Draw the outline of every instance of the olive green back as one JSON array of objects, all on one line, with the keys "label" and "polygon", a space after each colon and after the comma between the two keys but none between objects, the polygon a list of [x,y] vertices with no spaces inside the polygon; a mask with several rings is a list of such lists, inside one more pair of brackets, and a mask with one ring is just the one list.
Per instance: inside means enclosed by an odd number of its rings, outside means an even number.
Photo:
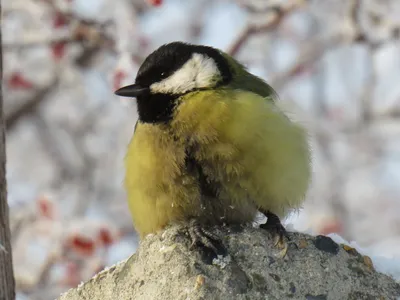
[{"label": "olive green back", "polygon": [[232,82],[228,86],[228,88],[245,90],[253,92],[272,101],[278,100],[278,97],[276,91],[262,79],[252,74],[247,71],[246,67],[230,56],[226,53],[222,53],[229,63],[233,74],[233,78]]}]

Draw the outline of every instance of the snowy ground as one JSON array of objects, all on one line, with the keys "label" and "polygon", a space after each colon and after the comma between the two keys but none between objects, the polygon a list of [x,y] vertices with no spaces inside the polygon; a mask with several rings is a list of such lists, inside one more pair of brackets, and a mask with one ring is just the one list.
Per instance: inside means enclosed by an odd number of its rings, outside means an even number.
[{"label": "snowy ground", "polygon": [[[5,70],[4,77],[5,106],[9,127],[7,134],[8,184],[16,275],[20,299],[50,299],[62,291],[90,277],[100,269],[125,258],[134,251],[137,243],[125,202],[125,194],[122,188],[123,172],[122,160],[136,120],[135,103],[113,96],[113,89],[131,83],[143,58],[162,43],[177,40],[206,44],[231,52],[253,72],[269,81],[280,94],[281,104],[309,129],[313,151],[313,183],[302,211],[289,217],[287,223],[295,229],[316,234],[331,234],[339,241],[339,235],[373,258],[376,268],[400,279],[400,167],[400,45],[398,37],[400,6],[398,1],[364,0],[353,15],[350,1],[340,0],[312,1],[310,6],[297,1],[168,0],[158,7],[152,7],[143,0],[4,0],[3,33]],[[266,4],[298,5],[281,19],[277,25],[250,37],[239,49],[235,49],[238,39],[248,26],[268,23],[273,17]],[[14,113],[36,98],[45,99],[19,116]]]}]

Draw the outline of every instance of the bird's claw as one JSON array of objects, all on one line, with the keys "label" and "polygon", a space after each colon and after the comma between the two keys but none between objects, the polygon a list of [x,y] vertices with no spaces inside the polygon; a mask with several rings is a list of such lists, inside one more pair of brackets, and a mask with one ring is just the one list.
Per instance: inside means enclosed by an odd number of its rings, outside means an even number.
[{"label": "bird's claw", "polygon": [[278,258],[282,259],[286,257],[288,250],[288,245],[289,243],[293,243],[289,235],[277,216],[269,212],[265,213],[265,214],[268,218],[267,222],[265,224],[261,224],[260,227],[266,230],[273,236],[274,240],[274,247],[275,247],[282,250],[277,254]]},{"label": "bird's claw", "polygon": [[286,257],[288,249],[288,244],[285,240],[285,236],[290,242],[290,240],[291,239],[284,235],[282,235],[278,233],[279,234],[276,234],[274,246],[282,250],[277,254],[278,259],[279,258],[282,259]]},{"label": "bird's claw", "polygon": [[190,248],[191,249],[198,245],[207,247],[211,249],[215,252],[217,252],[217,249],[215,245],[214,247],[213,241],[218,240],[218,238],[216,235],[201,227],[197,223],[193,223],[188,229],[189,235],[192,241]]},{"label": "bird's claw", "polygon": [[188,227],[188,232],[191,242],[189,249],[193,250],[196,247],[200,249],[205,259],[212,262],[213,258],[217,258],[219,254],[220,255],[226,255],[227,251],[223,245],[219,237],[215,234],[204,228],[194,219],[192,219]]}]

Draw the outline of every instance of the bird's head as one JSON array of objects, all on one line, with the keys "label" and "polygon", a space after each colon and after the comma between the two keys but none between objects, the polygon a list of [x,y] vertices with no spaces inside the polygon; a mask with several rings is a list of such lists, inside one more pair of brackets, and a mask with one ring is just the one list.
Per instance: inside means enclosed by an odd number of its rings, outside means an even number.
[{"label": "bird's head", "polygon": [[139,118],[141,122],[153,123],[166,122],[172,118],[173,110],[176,104],[176,99],[190,92],[201,90],[213,89],[217,87],[229,84],[232,79],[232,69],[225,55],[220,50],[206,46],[195,45],[179,42],[174,42],[162,46],[149,55],[140,67],[134,84],[120,88],[115,93],[120,96],[131,97],[137,98]]}]

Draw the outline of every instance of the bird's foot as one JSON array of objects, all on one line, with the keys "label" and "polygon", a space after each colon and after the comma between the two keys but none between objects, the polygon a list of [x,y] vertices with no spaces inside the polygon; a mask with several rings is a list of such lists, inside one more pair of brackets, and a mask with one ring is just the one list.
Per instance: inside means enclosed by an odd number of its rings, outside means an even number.
[{"label": "bird's foot", "polygon": [[206,262],[211,264],[214,258],[216,258],[220,255],[224,256],[228,253],[226,249],[217,235],[204,228],[202,225],[200,225],[196,219],[191,219],[189,225],[187,229],[191,242],[190,249],[198,248],[201,253],[203,258]]},{"label": "bird's foot", "polygon": [[268,219],[266,223],[260,225],[260,228],[267,230],[274,238],[274,247],[281,249],[281,250],[277,256],[282,259],[286,257],[288,250],[288,243],[293,243],[289,235],[284,227],[281,223],[279,217],[274,214],[270,212],[263,212],[267,217]]}]

